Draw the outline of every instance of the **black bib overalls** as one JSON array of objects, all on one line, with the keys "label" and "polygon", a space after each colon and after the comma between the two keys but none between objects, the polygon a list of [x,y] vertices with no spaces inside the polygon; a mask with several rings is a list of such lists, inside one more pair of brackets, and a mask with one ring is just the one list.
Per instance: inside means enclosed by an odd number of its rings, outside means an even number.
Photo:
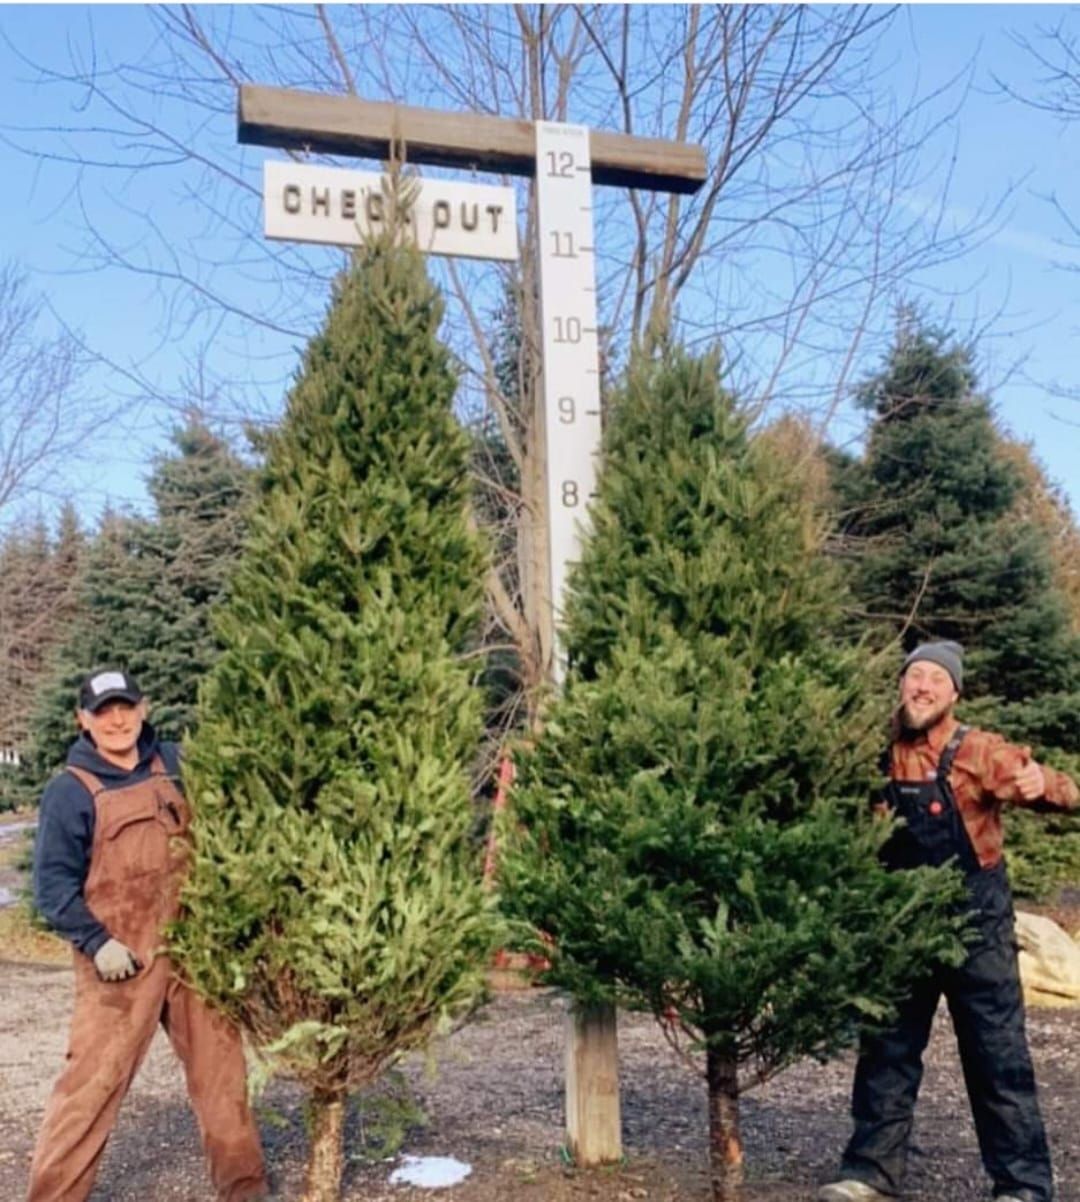
[{"label": "black bib overalls", "polygon": [[887,780],[882,797],[905,823],[888,841],[882,856],[893,869],[943,864],[953,858],[965,874],[977,936],[960,968],[943,967],[917,983],[891,1031],[863,1038],[853,1089],[854,1132],[843,1157],[842,1176],[861,1179],[885,1194],[898,1194],[903,1180],[916,1100],[923,1070],[922,1059],[940,997],[944,993],[952,1018],[983,1163],[993,1181],[995,1196],[1007,1194],[1029,1202],[1050,1202],[1053,1194],[1051,1168],[1024,1027],[1024,1011],[1015,950],[1013,906],[1004,863],[982,870],[949,785],[948,774],[967,729],[960,726],[941,755],[935,779],[926,781]]}]

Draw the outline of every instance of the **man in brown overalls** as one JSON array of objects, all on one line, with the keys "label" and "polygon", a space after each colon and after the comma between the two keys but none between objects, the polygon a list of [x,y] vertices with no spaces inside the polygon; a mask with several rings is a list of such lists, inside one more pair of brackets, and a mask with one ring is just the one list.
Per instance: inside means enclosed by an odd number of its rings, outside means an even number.
[{"label": "man in brown overalls", "polygon": [[37,906],[53,927],[74,944],[75,1002],[66,1065],[49,1100],[33,1158],[28,1202],[84,1202],[92,1189],[97,1168],[121,1104],[160,1021],[183,1064],[217,1196],[223,1202],[248,1202],[268,1196],[259,1138],[246,1098],[246,1071],[239,1034],[225,1018],[213,1011],[182,981],[161,946],[164,924],[174,918],[188,853],[189,809],[179,787],[177,745],[160,742],[146,719],[146,703],[135,681],[122,670],[104,669],[91,674],[80,688],[77,716],[82,733],[69,750],[66,769],[47,785],[41,802],[34,860],[34,892]]}]

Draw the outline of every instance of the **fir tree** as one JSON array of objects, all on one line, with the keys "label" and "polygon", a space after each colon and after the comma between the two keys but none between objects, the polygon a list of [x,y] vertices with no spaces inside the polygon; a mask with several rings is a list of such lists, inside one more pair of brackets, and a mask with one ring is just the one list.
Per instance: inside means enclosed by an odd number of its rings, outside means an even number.
[{"label": "fir tree", "polygon": [[453,417],[454,375],[436,335],[442,308],[417,252],[380,240],[363,249],[337,286],[324,329],[308,346],[281,428],[274,436],[245,554],[215,625],[224,650],[200,692],[196,732],[187,745],[185,777],[195,812],[196,853],[173,948],[196,987],[243,1026],[272,1066],[303,1081],[311,1089],[312,1147],[305,1199],[326,1202],[339,1194],[343,1105],[348,1092],[373,1080],[393,1059],[427,1039],[440,1020],[472,1006],[481,988],[491,926],[470,829],[469,767],[482,732],[482,698],[474,683],[479,660],[465,658],[481,609],[485,561],[468,515],[468,437]]},{"label": "fir tree", "polygon": [[[927,639],[954,639],[965,646],[965,694],[959,717],[999,731],[1071,772],[1080,766],[1080,639],[1073,628],[1069,602],[1057,579],[1046,524],[1030,519],[1030,492],[1007,443],[997,431],[989,401],[979,394],[972,350],[905,311],[886,364],[859,390],[860,403],[873,415],[864,457],[847,463],[836,478],[847,517],[842,532],[858,547],[852,561],[851,582],[861,629],[877,628],[880,640],[899,636],[905,652]],[[1029,813],[1009,813],[1012,876],[1019,892],[1042,893],[1056,883],[1080,879],[1080,833],[1071,819],[1042,820]],[[1064,841],[1046,839],[1048,833],[1062,833]]]},{"label": "fir tree", "polygon": [[563,695],[551,704],[537,746],[522,755],[502,879],[506,907],[553,940],[550,978],[583,1001],[616,1001],[652,1011],[673,1039],[683,1033],[705,1050],[714,1197],[734,1198],[742,1174],[737,1101],[747,1084],[760,1082],[804,1055],[826,1057],[853,1040],[862,1024],[886,1019],[894,1002],[934,956],[955,956],[957,881],[947,872],[886,873],[876,857],[888,824],[871,817],[867,800],[880,711],[867,701],[867,656],[838,637],[842,597],[835,571],[820,552],[822,524],[814,517],[805,473],[791,474],[772,456],[773,440],[750,440],[746,419],[721,386],[716,361],[672,353],[661,365],[637,364],[610,417],[592,532],[571,582],[566,638],[570,666]]}]

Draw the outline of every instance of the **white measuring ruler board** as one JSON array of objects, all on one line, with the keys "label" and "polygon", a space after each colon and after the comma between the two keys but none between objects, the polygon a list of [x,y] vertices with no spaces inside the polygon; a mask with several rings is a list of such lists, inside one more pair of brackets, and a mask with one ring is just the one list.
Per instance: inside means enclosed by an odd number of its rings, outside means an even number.
[{"label": "white measuring ruler board", "polygon": [[540,288],[548,518],[550,549],[550,593],[556,636],[553,676],[559,684],[565,673],[565,653],[558,635],[569,566],[579,559],[588,506],[595,493],[598,456],[601,444],[599,361],[589,128],[552,122],[536,122],[537,215],[540,252]]}]

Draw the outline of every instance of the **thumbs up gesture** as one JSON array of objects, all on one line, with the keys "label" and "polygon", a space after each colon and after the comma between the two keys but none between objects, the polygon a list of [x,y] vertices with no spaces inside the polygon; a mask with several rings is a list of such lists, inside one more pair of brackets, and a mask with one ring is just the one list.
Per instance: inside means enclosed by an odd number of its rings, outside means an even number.
[{"label": "thumbs up gesture", "polygon": [[1024,746],[1022,764],[1017,770],[1014,777],[1014,782],[1021,799],[1025,801],[1034,801],[1044,796],[1046,786],[1044,772],[1040,765],[1031,759],[1030,748]]}]

